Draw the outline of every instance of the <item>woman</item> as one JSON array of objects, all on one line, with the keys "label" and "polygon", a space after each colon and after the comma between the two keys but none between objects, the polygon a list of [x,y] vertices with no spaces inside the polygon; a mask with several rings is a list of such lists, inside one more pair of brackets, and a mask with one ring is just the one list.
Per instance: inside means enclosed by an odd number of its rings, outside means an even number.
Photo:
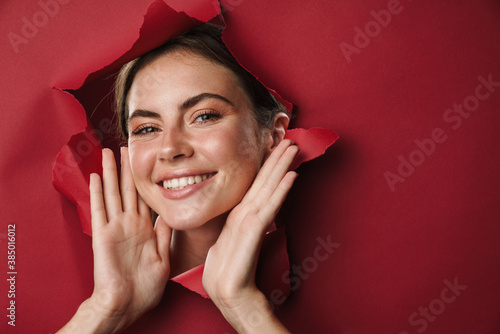
[{"label": "woman", "polygon": [[[256,287],[254,277],[261,242],[298,174],[288,170],[299,148],[284,138],[289,119],[283,106],[252,76],[241,67],[225,48],[220,37],[220,28],[210,25],[203,25],[171,40],[161,47],[125,65],[116,83],[117,107],[121,130],[129,145],[121,149],[121,176],[119,181],[111,150],[103,149],[103,180],[96,174],[91,175],[90,182],[95,284],[92,296],[84,302],[62,332],[78,328],[81,332],[108,333],[122,330],[160,302],[168,278],[204,263],[203,286],[224,317],[238,332],[273,333],[288,332],[273,314],[264,295]],[[261,321],[252,322],[249,315],[259,313]],[[154,228],[151,219],[151,210],[157,215]]]}]

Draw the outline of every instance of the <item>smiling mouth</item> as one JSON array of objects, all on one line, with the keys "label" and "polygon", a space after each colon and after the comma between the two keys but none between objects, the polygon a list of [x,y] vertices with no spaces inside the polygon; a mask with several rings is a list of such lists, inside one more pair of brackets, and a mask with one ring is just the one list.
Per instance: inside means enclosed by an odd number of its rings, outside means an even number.
[{"label": "smiling mouth", "polygon": [[166,189],[173,190],[180,190],[194,184],[200,183],[214,176],[217,173],[215,172],[211,173],[177,178],[171,179],[158,183]]}]

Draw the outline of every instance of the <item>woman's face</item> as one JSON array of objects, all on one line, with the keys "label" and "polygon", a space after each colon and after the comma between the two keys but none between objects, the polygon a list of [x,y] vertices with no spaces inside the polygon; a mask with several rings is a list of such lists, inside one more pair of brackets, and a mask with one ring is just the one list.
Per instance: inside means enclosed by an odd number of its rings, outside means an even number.
[{"label": "woman's face", "polygon": [[188,52],[176,51],[157,58],[137,73],[128,95],[129,120],[128,124],[129,136],[128,142],[131,167],[137,189],[143,200],[173,228],[182,230],[200,227],[210,220],[226,213],[239,203],[250,186],[270,148],[263,143],[268,141],[263,139],[255,120],[249,99],[229,70],[202,57]]}]

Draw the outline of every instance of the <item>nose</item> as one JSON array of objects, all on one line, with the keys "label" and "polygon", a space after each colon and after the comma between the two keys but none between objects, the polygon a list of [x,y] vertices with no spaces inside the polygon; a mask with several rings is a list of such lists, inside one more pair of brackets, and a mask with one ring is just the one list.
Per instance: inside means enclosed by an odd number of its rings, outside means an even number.
[{"label": "nose", "polygon": [[157,160],[167,162],[173,162],[173,161],[192,156],[194,152],[193,146],[192,146],[188,137],[184,130],[176,127],[164,127],[162,134],[161,146],[159,148],[157,155]]}]

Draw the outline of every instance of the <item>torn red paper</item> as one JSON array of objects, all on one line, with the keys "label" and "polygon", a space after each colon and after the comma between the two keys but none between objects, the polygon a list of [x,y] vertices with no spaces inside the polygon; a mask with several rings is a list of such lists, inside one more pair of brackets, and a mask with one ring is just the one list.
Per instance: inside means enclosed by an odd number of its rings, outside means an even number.
[{"label": "torn red paper", "polygon": [[[216,12],[211,2],[206,1],[204,6],[191,10],[193,17],[189,17],[183,12],[177,12],[160,0],[155,0],[149,6],[138,38],[130,47],[128,51],[117,50],[114,55],[103,55],[102,60],[94,64],[99,67],[85,74],[80,72],[77,79],[68,78],[60,82],[65,84],[57,89],[72,89],[77,88],[85,82],[94,84],[97,80],[119,69],[122,65],[144,53],[161,45],[169,39],[186,31],[201,23],[196,17],[207,19],[207,13],[211,13],[211,17],[217,16],[220,12]],[[88,120],[85,124],[81,124],[82,132],[73,135],[66,146],[57,155],[53,170],[53,186],[77,206],[83,230],[87,234],[91,235],[91,228],[88,183],[90,174],[96,172],[100,174],[102,169],[100,159],[102,146],[99,142],[92,139],[98,137],[96,131]],[[81,106],[75,105],[70,112],[78,116],[85,113]],[[88,110],[89,114],[93,114],[93,110]],[[84,106],[86,101],[81,101]],[[113,116],[109,116],[110,121]]]},{"label": "torn red paper", "polygon": [[300,151],[291,167],[292,170],[296,169],[302,163],[311,160],[324,154],[327,148],[333,144],[339,137],[337,133],[329,129],[314,127],[316,128],[304,129],[300,128],[287,130],[285,137],[294,141],[299,147]]},{"label": "torn red paper", "polygon": [[[113,54],[105,54],[101,60],[94,60],[95,68],[87,73],[79,73],[77,78],[67,78],[60,82],[65,84],[57,89],[73,89],[82,86],[73,92],[87,110],[87,121],[82,126],[82,132],[74,134],[57,155],[53,170],[53,181],[54,187],[76,205],[84,232],[91,235],[91,221],[88,185],[90,173],[102,173],[101,160],[102,143],[117,150],[119,143],[107,142],[113,115],[109,107],[102,103],[108,97],[112,81],[108,77],[114,73],[125,63],[159,46],[169,39],[182,33],[221,14],[213,8],[213,0],[200,3],[198,9],[189,9],[192,16],[173,10],[162,1],[156,0],[149,5],[138,39],[126,50],[118,50]],[[289,266],[284,229],[280,228],[266,235],[262,249],[256,280],[257,285],[268,296],[280,296],[274,304],[280,304],[290,292],[290,285],[287,281]],[[303,162],[319,157],[339,136],[331,130],[318,128],[310,129],[293,129],[288,131],[286,137],[295,141],[302,149],[291,168],[295,169]],[[203,296],[208,297],[201,283],[204,266],[199,266],[172,279],[189,289]],[[75,104],[69,111],[79,117],[85,113],[81,105]],[[269,89],[283,103],[291,114],[292,105],[280,97],[278,93]],[[275,276],[269,277],[272,272]]]},{"label": "torn red paper", "polygon": [[[288,263],[288,255],[286,249],[286,238],[284,226],[267,234],[264,239],[261,250],[256,276],[256,283],[258,287],[268,298],[274,305],[280,305],[290,293],[290,285],[288,281],[289,264]],[[170,279],[180,284],[186,288],[201,295],[205,298],[209,297],[202,284],[202,280],[204,265],[200,265]]]}]

